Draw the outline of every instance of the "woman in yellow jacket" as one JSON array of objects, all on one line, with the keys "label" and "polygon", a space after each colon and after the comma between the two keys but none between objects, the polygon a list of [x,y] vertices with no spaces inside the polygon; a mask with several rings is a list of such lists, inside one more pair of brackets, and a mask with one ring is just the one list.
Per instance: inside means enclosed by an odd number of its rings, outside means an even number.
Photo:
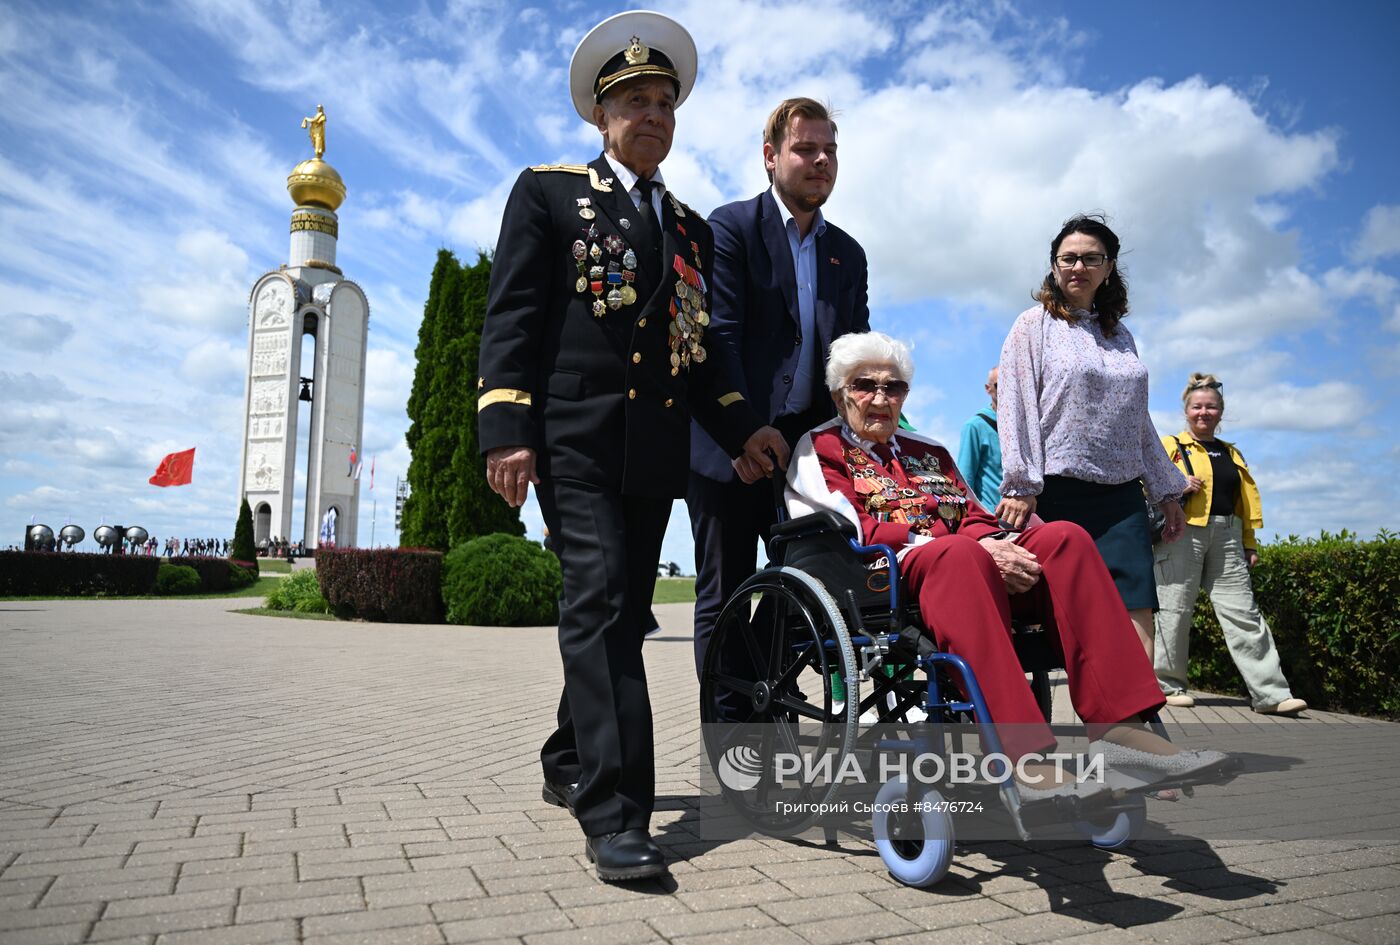
[{"label": "woman in yellow jacket", "polygon": [[1185,691],[1190,628],[1195,601],[1202,586],[1208,593],[1232,657],[1249,690],[1254,711],[1269,714],[1295,714],[1307,708],[1306,702],[1293,697],[1284,677],[1270,629],[1255,604],[1248,571],[1258,562],[1254,530],[1263,526],[1258,489],[1240,452],[1231,444],[1214,437],[1225,408],[1221,385],[1214,375],[1193,373],[1182,396],[1188,429],[1175,436],[1161,437],[1169,456],[1189,480],[1185,493],[1186,532],[1179,541],[1159,544],[1153,553],[1160,609],[1155,616],[1154,662],[1159,683],[1170,706],[1191,707],[1195,700]]}]

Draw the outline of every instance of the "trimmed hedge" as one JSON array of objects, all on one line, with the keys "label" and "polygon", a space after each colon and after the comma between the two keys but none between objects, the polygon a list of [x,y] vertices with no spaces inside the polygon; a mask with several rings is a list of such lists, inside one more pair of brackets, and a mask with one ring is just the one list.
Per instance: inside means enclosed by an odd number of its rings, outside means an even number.
[{"label": "trimmed hedge", "polygon": [[441,623],[443,614],[441,593],[442,557],[440,552],[424,549],[317,549],[315,570],[322,593],[338,617],[383,622],[412,623]]},{"label": "trimmed hedge", "polygon": [[37,596],[44,595],[65,596],[98,595],[116,596],[143,595],[151,592],[161,560],[155,556],[75,553],[0,551],[0,596]]},{"label": "trimmed hedge", "polygon": [[198,593],[202,588],[201,576],[194,568],[184,565],[162,563],[158,569],[154,590],[156,594],[164,596],[174,596]]},{"label": "trimmed hedge", "polygon": [[[1259,549],[1260,562],[1251,575],[1257,603],[1272,629],[1284,672],[1294,695],[1306,700],[1313,708],[1400,718],[1400,537],[1382,530],[1375,540],[1364,541],[1346,532],[1306,540],[1295,537]],[[1245,694],[1243,683],[1230,657],[1207,596],[1202,591],[1194,611],[1188,677],[1192,687],[1216,692]]]},{"label": "trimmed hedge", "polygon": [[246,585],[252,581],[245,581],[241,584],[234,584],[237,579],[233,572],[243,570],[226,558],[201,556],[174,557],[166,561],[167,564],[192,568],[200,578],[202,589],[207,592],[219,592]]},{"label": "trimmed hedge", "polygon": [[562,578],[558,559],[539,545],[517,536],[497,532],[459,544],[445,558],[442,593],[447,609],[447,620],[452,623],[479,626],[546,626],[558,623],[558,601],[562,588]]}]

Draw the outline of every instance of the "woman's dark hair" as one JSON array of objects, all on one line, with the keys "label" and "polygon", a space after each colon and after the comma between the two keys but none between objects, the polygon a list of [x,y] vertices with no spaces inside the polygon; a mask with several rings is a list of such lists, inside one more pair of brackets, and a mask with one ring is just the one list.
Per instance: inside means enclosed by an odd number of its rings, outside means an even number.
[{"label": "woman's dark hair", "polygon": [[1070,322],[1075,321],[1072,307],[1054,278],[1054,260],[1064,239],[1072,233],[1080,233],[1097,239],[1104,245],[1108,259],[1114,263],[1113,270],[1096,292],[1093,302],[1103,334],[1107,337],[1115,333],[1118,324],[1128,312],[1127,284],[1121,268],[1117,263],[1120,250],[1120,240],[1108,226],[1102,214],[1078,214],[1066,221],[1051,243],[1050,256],[1051,269],[1033,296],[1053,317]]}]

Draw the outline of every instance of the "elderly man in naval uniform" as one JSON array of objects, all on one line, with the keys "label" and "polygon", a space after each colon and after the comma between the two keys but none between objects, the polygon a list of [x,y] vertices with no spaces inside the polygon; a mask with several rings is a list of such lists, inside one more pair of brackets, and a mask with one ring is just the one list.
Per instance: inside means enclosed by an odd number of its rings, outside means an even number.
[{"label": "elderly man in naval uniform", "polygon": [[522,172],[507,202],[492,271],[478,382],[479,438],[490,486],[514,507],[522,504],[532,483],[564,572],[558,635],[565,682],[555,730],[543,747],[544,801],[571,808],[586,836],[586,853],[603,881],[642,879],[665,872],[665,861],[647,830],[655,798],[652,721],[642,651],[660,552],[672,502],[687,490],[691,417],[755,475],[773,471],[769,451],[784,465],[789,451],[781,435],[758,417],[741,396],[730,357],[707,339],[714,240],[705,221],[668,191],[658,167],[670,150],[677,106],[685,100],[696,75],[696,50],[689,33],[668,16],[634,10],[606,19],[581,40],[569,68],[573,102],[580,116],[602,133],[604,153],[587,165],[541,165]]}]

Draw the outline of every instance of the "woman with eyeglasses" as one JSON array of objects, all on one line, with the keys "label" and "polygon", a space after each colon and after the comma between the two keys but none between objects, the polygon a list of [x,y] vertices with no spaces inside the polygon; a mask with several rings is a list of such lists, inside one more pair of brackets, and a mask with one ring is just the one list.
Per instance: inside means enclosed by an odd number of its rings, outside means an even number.
[{"label": "woman with eyeglasses", "polygon": [[1167,516],[1162,541],[1175,541],[1185,527],[1179,500],[1187,481],[1164,454],[1148,413],[1148,370],[1138,357],[1133,337],[1121,323],[1128,311],[1127,285],[1117,263],[1121,242],[1099,215],[1077,215],[1066,222],[1050,244],[1050,270],[1034,297],[1039,304],[1019,315],[1002,348],[999,367],[999,432],[1003,456],[1003,480],[996,515],[1012,529],[1024,528],[1033,513],[1046,521],[1071,521],[1083,527],[1094,540],[1149,657],[1153,650],[1153,613],[1158,607],[1151,536],[1143,494]]},{"label": "woman with eyeglasses", "polygon": [[1186,689],[1190,629],[1195,602],[1202,586],[1207,591],[1233,661],[1244,679],[1255,713],[1293,715],[1308,708],[1306,701],[1293,697],[1282,670],[1269,626],[1257,608],[1248,572],[1258,561],[1254,530],[1263,526],[1258,489],[1242,455],[1234,445],[1215,437],[1225,408],[1221,382],[1212,374],[1192,373],[1182,397],[1187,426],[1180,434],[1160,438],[1168,456],[1187,477],[1184,536],[1179,542],[1157,548],[1155,566],[1161,608],[1155,619],[1157,641],[1154,658],[1157,679],[1169,705],[1188,708],[1196,703]]},{"label": "woman with eyeglasses", "polygon": [[[850,521],[863,543],[887,545],[896,553],[903,585],[941,649],[964,657],[975,673],[1008,755],[1015,759],[1051,748],[1056,742],[1038,708],[1011,642],[1011,613],[1053,621],[1066,666],[1072,702],[1108,766],[1145,784],[1188,783],[1213,775],[1227,760],[1220,752],[1182,750],[1142,727],[1139,715],[1159,708],[1164,700],[1108,572],[1085,531],[1070,522],[1038,524],[1010,537],[977,501],[944,445],[897,426],[915,368],[908,347],[887,335],[873,332],[843,335],[831,344],[825,377],[839,416],[805,434],[794,450],[788,472],[786,501],[794,518],[827,509]],[[1100,782],[1077,784],[1061,770],[1028,761],[1017,769],[1018,788],[1024,801],[1071,793],[1083,797],[1105,788]]]}]

